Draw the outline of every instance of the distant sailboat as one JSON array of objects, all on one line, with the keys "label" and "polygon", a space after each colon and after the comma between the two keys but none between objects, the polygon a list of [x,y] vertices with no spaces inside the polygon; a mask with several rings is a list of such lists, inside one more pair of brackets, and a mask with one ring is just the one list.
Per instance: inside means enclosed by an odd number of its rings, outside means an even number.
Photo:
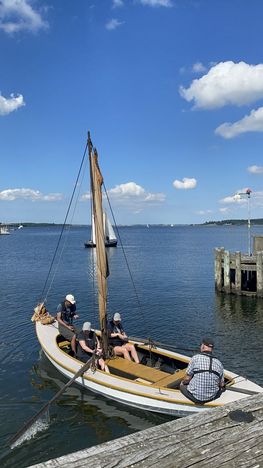
[{"label": "distant sailboat", "polygon": [[[108,247],[116,247],[117,245],[117,239],[113,228],[110,222],[106,212],[104,210],[103,215],[103,223],[105,242],[105,246]],[[90,248],[96,247],[96,239],[95,230],[94,215],[92,215],[92,225],[91,240],[84,243],[85,247]]]},{"label": "distant sailboat", "polygon": [[0,235],[10,235],[10,233],[7,227],[2,225],[0,227]]},{"label": "distant sailboat", "polygon": [[23,225],[21,223],[18,227],[19,230],[23,228]]}]

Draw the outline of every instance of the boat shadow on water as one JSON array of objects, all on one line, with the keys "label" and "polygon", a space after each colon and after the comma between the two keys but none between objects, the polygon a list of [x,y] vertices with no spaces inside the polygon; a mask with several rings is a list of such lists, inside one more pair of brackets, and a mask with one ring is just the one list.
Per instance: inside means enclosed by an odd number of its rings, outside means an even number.
[{"label": "boat shadow on water", "polygon": [[[94,393],[83,387],[75,383],[69,387],[65,393],[56,402],[57,407],[70,407],[75,413],[75,417],[79,418],[85,423],[91,424],[96,430],[98,438],[102,440],[108,440],[107,435],[112,438],[112,434],[108,434],[105,425],[100,425],[100,419],[107,419],[116,420],[116,424],[121,425],[124,429],[126,425],[127,432],[143,430],[170,420],[175,418],[174,417],[162,414],[146,412],[136,408],[132,408],[123,404]],[[45,391],[49,389],[53,392],[63,388],[67,380],[50,362],[41,350],[39,362],[33,366],[32,372],[33,376],[31,382],[34,387],[41,391]],[[61,422],[61,414],[58,421]],[[56,415],[53,419],[56,420]]]}]

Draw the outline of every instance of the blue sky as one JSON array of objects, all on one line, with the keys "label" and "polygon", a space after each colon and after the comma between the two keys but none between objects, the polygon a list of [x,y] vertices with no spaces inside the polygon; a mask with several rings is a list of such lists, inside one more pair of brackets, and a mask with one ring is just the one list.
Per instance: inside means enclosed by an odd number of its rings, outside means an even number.
[{"label": "blue sky", "polygon": [[[262,28],[263,4],[260,0],[64,0],[0,0],[0,52],[1,56],[0,93],[0,222],[63,222],[85,146],[87,131],[91,131],[92,139],[99,152],[100,164],[117,223],[124,224],[147,223],[201,223],[205,221],[247,217],[247,198],[237,195],[251,188],[251,218],[263,218],[263,32]],[[90,206],[85,196],[89,187],[83,183],[79,192],[80,198],[73,223],[88,223]]]}]

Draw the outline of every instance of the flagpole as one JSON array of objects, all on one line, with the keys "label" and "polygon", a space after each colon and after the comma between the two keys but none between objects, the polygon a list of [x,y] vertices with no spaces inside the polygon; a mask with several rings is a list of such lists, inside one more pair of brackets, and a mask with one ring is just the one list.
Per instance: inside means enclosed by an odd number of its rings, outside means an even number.
[{"label": "flagpole", "polygon": [[248,235],[247,233],[248,239],[248,256],[251,256],[251,224],[250,203],[250,199],[252,190],[248,188],[247,190],[246,188],[246,192],[242,192],[238,194],[238,198],[247,197],[248,209],[248,220],[247,227]]},{"label": "flagpole", "polygon": [[250,202],[251,190],[249,189],[247,189],[246,194],[247,192],[248,202],[248,255],[251,256],[251,228],[250,211]]}]

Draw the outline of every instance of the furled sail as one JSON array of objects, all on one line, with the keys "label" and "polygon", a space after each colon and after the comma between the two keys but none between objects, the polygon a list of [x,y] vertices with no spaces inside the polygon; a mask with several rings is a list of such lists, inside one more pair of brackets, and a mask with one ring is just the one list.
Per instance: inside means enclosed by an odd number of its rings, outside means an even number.
[{"label": "furled sail", "polygon": [[103,183],[103,178],[98,163],[98,155],[96,149],[93,149],[89,134],[88,138],[89,154],[90,165],[91,187],[94,219],[96,243],[97,278],[98,284],[99,315],[103,350],[107,356],[108,348],[107,314],[107,277],[109,273],[107,257],[105,246],[103,222],[102,199],[102,194],[101,187]]}]

